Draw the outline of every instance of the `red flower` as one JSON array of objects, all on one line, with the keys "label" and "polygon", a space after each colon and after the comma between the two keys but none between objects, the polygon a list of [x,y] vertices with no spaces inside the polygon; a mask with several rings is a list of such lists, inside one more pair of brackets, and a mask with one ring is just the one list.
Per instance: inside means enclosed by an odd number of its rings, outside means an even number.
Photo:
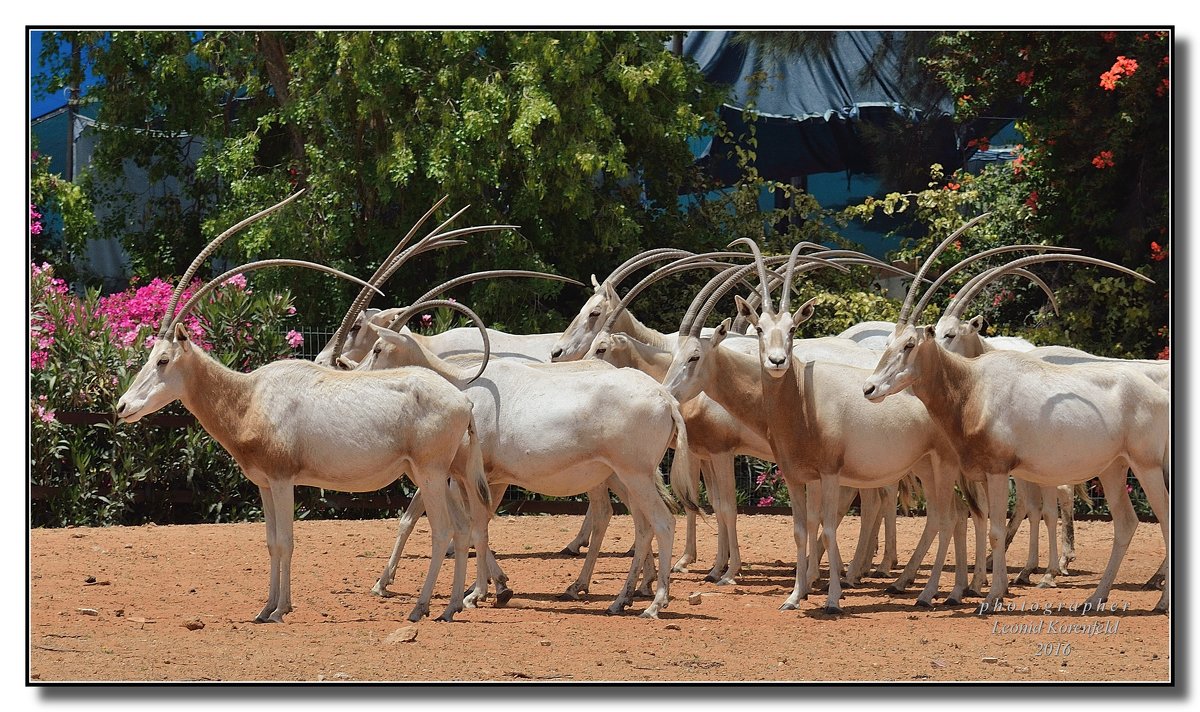
[{"label": "red flower", "polygon": [[1169,79],[1163,78],[1158,86],[1157,86],[1155,91],[1157,96],[1162,97],[1166,95],[1169,91],[1170,86]]},{"label": "red flower", "polygon": [[1033,80],[1033,70],[1023,71],[1018,73],[1015,81],[1020,85],[1027,87],[1031,85]]},{"label": "red flower", "polygon": [[1092,164],[1098,169],[1103,169],[1107,167],[1113,167],[1115,164],[1113,160],[1113,152],[1106,150],[1101,150],[1099,154],[1092,159]]},{"label": "red flower", "polygon": [[962,186],[958,183],[948,182],[944,188],[945,190],[954,191],[958,190]]},{"label": "red flower", "polygon": [[1024,155],[1019,155],[1013,163],[1013,172],[1014,176],[1020,176],[1024,170],[1024,165],[1026,162]]},{"label": "red flower", "polygon": [[1106,90],[1110,91],[1114,90],[1119,78],[1123,76],[1127,77],[1131,76],[1136,72],[1138,65],[1136,60],[1121,55],[1117,57],[1115,62],[1110,70],[1101,75],[1099,85]]},{"label": "red flower", "polygon": [[1150,244],[1151,259],[1154,261],[1161,261],[1167,257],[1168,255],[1166,250],[1156,242],[1152,241]]},{"label": "red flower", "polygon": [[990,146],[990,141],[987,136],[970,139],[967,143],[967,148],[976,147],[978,150],[983,151],[989,150]]},{"label": "red flower", "polygon": [[1116,32],[1109,31],[1107,32],[1101,32],[1100,34],[1103,41],[1107,43],[1113,43],[1116,38]]},{"label": "red flower", "polygon": [[1037,211],[1039,196],[1037,190],[1032,190],[1024,204],[1032,210]]},{"label": "red flower", "polygon": [[1170,346],[1168,345],[1161,350],[1157,356],[1158,360],[1170,360]]}]

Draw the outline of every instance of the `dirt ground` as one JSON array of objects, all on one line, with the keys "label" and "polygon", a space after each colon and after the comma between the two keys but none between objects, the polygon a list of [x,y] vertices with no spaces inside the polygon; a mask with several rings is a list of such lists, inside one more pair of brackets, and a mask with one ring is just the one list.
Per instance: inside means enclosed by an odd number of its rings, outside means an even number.
[{"label": "dirt ground", "polygon": [[[581,516],[500,517],[491,522],[491,542],[516,594],[507,607],[496,607],[491,599],[448,624],[424,619],[410,642],[389,641],[389,636],[403,627],[428,564],[430,541],[424,519],[410,540],[392,588],[400,595],[384,600],[369,594],[392,545],[396,520],[297,522],[293,568],[293,611],[283,626],[251,623],[267,596],[268,562],[262,523],[35,530],[30,533],[30,679],[34,681],[393,681],[406,680],[607,681],[1013,680],[1018,681],[1128,680],[1167,681],[1170,675],[1170,621],[1150,611],[1160,593],[1140,590],[1163,557],[1158,525],[1140,524],[1109,600],[1123,610],[1081,617],[1078,613],[977,615],[978,598],[961,607],[916,608],[913,604],[928,575],[928,565],[906,595],[885,594],[890,579],[873,578],[843,595],[844,614],[834,617],[821,612],[824,594],[810,596],[799,611],[778,611],[792,584],[794,555],[790,517],[755,515],[737,521],[745,566],[736,586],[704,583],[715,549],[715,526],[701,524],[699,560],[688,573],[672,575],[670,606],[657,621],[636,617],[647,601],[640,598],[625,616],[605,615],[628,570],[632,528],[628,515],[613,518],[590,592],[584,601],[561,601],[556,597],[576,577],[581,561],[557,553],[576,532]],[[1090,594],[1107,559],[1113,530],[1108,521],[1077,524],[1078,558],[1073,576],[1061,578],[1058,589],[1011,588],[1013,604],[1078,603]],[[902,563],[917,540],[923,518],[899,519]],[[1099,634],[1047,632],[1052,620],[1059,625],[1082,622],[1109,625]],[[858,521],[850,517],[838,533],[845,559],[851,555]],[[434,616],[445,606],[452,566],[445,565],[433,601]],[[1016,576],[1027,544],[1025,527],[1009,553],[1010,576]],[[1045,622],[1042,634],[998,632],[998,625]],[[943,596],[951,586],[952,571],[943,575]],[[680,519],[676,549],[682,548],[683,527]]]}]

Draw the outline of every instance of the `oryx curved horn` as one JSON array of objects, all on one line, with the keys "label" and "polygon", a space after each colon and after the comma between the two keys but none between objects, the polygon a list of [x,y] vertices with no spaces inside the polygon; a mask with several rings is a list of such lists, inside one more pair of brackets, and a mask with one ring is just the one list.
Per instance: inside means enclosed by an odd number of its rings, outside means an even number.
[{"label": "oryx curved horn", "polygon": [[960,271],[971,263],[988,257],[1009,252],[1029,250],[1036,251],[1064,253],[1075,253],[1080,251],[1076,248],[1062,247],[1043,245],[1029,244],[1027,245],[1011,245],[992,248],[967,257],[949,268],[938,277],[924,292],[912,310],[912,318],[919,319],[939,288],[947,282],[949,278]]},{"label": "oryx curved horn", "polygon": [[177,320],[173,318],[177,304],[188,284],[199,268],[216,249],[229,237],[251,224],[269,215],[294,201],[306,191],[301,189],[282,201],[239,222],[216,237],[197,255],[181,277],[172,293],[161,323],[158,338],[165,338],[168,330]]},{"label": "oryx curved horn", "polygon": [[920,290],[921,282],[929,268],[945,248],[958,238],[968,229],[986,217],[990,215],[990,212],[984,212],[966,223],[952,233],[939,244],[927,257],[919,269],[902,306],[897,322],[899,324],[907,324],[910,318],[912,306]]},{"label": "oryx curved horn", "polygon": [[308,268],[329,273],[377,291],[377,289],[359,278],[328,266],[305,261],[289,259],[269,259],[245,264],[227,271],[206,283],[189,298],[180,309],[177,315],[168,325],[168,329],[176,324],[198,304],[200,299],[208,294],[224,282],[236,275],[266,267],[279,266],[291,266]]},{"label": "oryx curved horn", "polygon": [[520,277],[541,278],[573,284],[579,286],[583,286],[582,282],[568,277],[535,271],[510,269],[482,271],[463,275],[447,281],[431,289],[414,301],[414,304],[426,301],[443,292],[466,283],[488,279],[507,277]]},{"label": "oryx curved horn", "polygon": [[458,311],[469,317],[474,322],[481,333],[483,344],[483,359],[476,374],[468,382],[472,382],[480,377],[486,368],[490,357],[490,342],[484,322],[473,310],[456,301],[434,299],[415,303],[405,308],[397,316],[392,322],[392,326],[398,329],[403,326],[418,312],[429,308],[444,307]]},{"label": "oryx curved horn", "polygon": [[1075,254],[1053,253],[1023,257],[977,275],[970,280],[962,287],[946,309],[947,314],[960,314],[966,303],[972,298],[988,283],[1003,275],[1033,264],[1055,261],[1067,261],[1078,262],[1106,267],[1152,284],[1153,280],[1137,272],[1117,264],[1096,258]]}]

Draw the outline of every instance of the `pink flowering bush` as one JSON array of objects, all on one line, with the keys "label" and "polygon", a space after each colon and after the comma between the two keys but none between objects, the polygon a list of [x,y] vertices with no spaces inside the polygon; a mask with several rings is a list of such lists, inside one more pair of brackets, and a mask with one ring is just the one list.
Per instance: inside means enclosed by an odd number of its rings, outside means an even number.
[{"label": "pink flowering bush", "polygon": [[[240,473],[231,457],[199,427],[171,428],[155,425],[153,416],[136,425],[63,423],[64,413],[112,414],[117,400],[143,364],[167,308],[174,285],[159,279],[103,297],[95,290],[76,296],[48,264],[31,264],[29,353],[30,363],[31,484],[45,491],[32,502],[33,523],[43,525],[132,523],[136,521],[218,521],[257,515],[258,492]],[[198,343],[231,368],[247,371],[274,360],[289,357],[303,340],[295,330],[286,332],[283,325],[294,313],[288,293],[254,293],[242,279],[219,287],[182,321]],[[180,508],[167,493],[190,489],[196,494],[191,508]],[[182,415],[186,412],[178,402],[160,412],[165,415]],[[184,292],[177,309],[200,287],[195,281]]]}]

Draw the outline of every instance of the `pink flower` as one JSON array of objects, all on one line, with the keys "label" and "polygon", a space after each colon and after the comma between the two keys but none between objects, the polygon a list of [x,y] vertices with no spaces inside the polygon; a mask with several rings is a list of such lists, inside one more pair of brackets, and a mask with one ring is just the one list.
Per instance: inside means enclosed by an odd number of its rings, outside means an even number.
[{"label": "pink flower", "polygon": [[1132,485],[1128,484],[1127,483],[1126,491],[1127,489],[1127,494],[1131,494],[1133,490],[1133,489]]},{"label": "pink flower", "polygon": [[44,368],[48,361],[49,352],[41,351],[33,351],[30,355],[30,368],[35,371]]},{"label": "pink flower", "polygon": [[775,500],[773,496],[768,495],[759,499],[756,506],[761,507],[767,507],[771,506],[775,504]]},{"label": "pink flower", "polygon": [[237,274],[225,281],[224,284],[236,287],[244,291],[247,286],[247,281],[244,274]]},{"label": "pink flower", "polygon": [[432,323],[432,315],[428,314],[423,314],[420,319],[422,326],[428,328]]},{"label": "pink flower", "polygon": [[286,312],[289,315],[293,315],[297,312],[294,306],[289,306]]},{"label": "pink flower", "polygon": [[41,405],[39,404],[35,406],[36,414],[41,421],[47,423],[56,422],[55,411],[46,409]]},{"label": "pink flower", "polygon": [[302,346],[304,341],[304,338],[302,334],[294,330],[289,330],[285,336],[285,339],[292,348],[298,348]]}]

